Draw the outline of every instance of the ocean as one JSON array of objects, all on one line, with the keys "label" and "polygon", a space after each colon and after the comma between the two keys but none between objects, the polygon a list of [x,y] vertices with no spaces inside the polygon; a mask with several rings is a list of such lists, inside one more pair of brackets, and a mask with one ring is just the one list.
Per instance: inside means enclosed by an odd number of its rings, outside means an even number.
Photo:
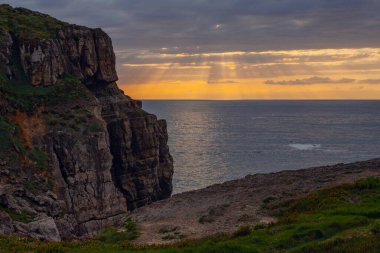
[{"label": "ocean", "polygon": [[174,193],[178,193],[201,188],[217,183],[244,177],[249,174],[275,172],[282,170],[289,170],[365,160],[380,157],[380,101],[174,101],[150,100],[143,102],[143,109],[167,120],[169,137],[169,147],[174,159],[175,174],[173,179]]}]

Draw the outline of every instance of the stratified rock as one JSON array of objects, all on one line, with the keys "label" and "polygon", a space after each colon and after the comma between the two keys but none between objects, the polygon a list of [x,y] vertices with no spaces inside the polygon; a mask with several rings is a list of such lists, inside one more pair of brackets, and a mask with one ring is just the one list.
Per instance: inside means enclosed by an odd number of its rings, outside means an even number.
[{"label": "stratified rock", "polygon": [[[0,194],[6,194],[4,199],[0,199],[1,207],[26,215],[25,223],[18,221],[3,222],[14,233],[52,241],[91,238],[108,225],[122,225],[128,212],[136,208],[170,196],[172,191],[173,160],[169,152],[166,122],[142,110],[141,103],[125,95],[116,85],[115,57],[110,37],[100,29],[93,29],[64,23],[46,15],[19,8],[14,9],[8,5],[0,5],[1,19],[8,19],[8,23],[0,23],[0,124],[0,133],[9,147],[4,154],[0,146],[1,175],[0,182]],[[40,21],[18,25],[28,21],[30,16]],[[21,95],[17,93],[17,88],[25,89]],[[0,227],[0,235],[9,231]],[[3,214],[5,221],[9,218]]]},{"label": "stratified rock", "polygon": [[94,30],[81,27],[70,26],[58,31],[59,37],[52,39],[37,39],[22,41],[18,44],[20,55],[20,59],[23,69],[31,83],[35,86],[42,86],[54,85],[66,73],[70,73],[80,80],[87,84],[93,84],[101,82],[106,83],[117,81],[118,79],[114,66],[115,64],[115,57],[113,51],[111,38],[99,28]]}]

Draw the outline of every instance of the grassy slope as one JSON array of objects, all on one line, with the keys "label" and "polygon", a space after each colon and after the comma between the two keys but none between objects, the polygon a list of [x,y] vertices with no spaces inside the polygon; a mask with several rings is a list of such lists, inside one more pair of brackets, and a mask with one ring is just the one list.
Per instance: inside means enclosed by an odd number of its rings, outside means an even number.
[{"label": "grassy slope", "polygon": [[153,252],[157,253],[192,252],[294,252],[351,252],[355,253],[364,252],[380,252],[380,178],[369,178],[350,185],[346,185],[316,192],[304,198],[274,206],[265,206],[278,216],[278,222],[269,226],[258,226],[251,230],[242,227],[234,236],[221,235],[211,238],[195,241],[186,241],[175,245],[141,247],[132,246],[126,241],[107,243],[96,241],[65,243],[43,243],[32,240],[20,239],[10,237],[0,238],[0,243],[4,252],[134,252]]},{"label": "grassy slope", "polygon": [[54,38],[56,35],[56,31],[66,25],[66,23],[58,20],[45,14],[34,12],[24,8],[13,8],[3,3],[0,7],[0,29],[5,31],[9,31],[13,33],[19,37],[26,39],[40,38]]}]

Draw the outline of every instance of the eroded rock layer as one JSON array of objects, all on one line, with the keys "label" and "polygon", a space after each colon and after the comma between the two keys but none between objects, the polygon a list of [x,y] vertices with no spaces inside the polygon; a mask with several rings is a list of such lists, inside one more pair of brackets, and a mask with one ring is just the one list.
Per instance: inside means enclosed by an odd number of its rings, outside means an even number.
[{"label": "eroded rock layer", "polygon": [[19,234],[52,241],[87,238],[92,237],[107,225],[121,226],[128,212],[136,208],[170,196],[172,191],[173,160],[169,152],[166,122],[142,110],[141,103],[125,95],[116,85],[115,57],[110,37],[101,30],[66,24],[46,15],[19,8],[0,4],[0,234]]}]

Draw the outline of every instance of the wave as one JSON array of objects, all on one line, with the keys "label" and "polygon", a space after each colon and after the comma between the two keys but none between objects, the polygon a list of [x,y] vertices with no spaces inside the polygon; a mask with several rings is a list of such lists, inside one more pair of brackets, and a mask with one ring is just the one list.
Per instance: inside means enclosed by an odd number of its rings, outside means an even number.
[{"label": "wave", "polygon": [[298,150],[316,150],[321,149],[322,145],[320,144],[289,144],[290,147]]}]

